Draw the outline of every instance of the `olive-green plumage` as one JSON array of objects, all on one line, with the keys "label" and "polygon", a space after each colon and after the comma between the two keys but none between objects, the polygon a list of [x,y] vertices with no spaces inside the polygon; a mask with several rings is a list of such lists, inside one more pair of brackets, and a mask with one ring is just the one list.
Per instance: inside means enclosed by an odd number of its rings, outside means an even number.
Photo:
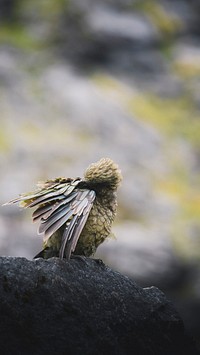
[{"label": "olive-green plumage", "polygon": [[40,221],[38,233],[44,233],[44,249],[36,257],[50,258],[54,256],[65,257],[69,259],[72,253],[76,255],[83,255],[88,257],[94,254],[97,248],[111,233],[111,226],[116,214],[117,205],[116,192],[122,178],[121,173],[117,165],[110,158],[103,158],[96,163],[90,165],[85,172],[83,179],[79,178],[74,179],[68,178],[59,178],[52,180],[48,180],[43,183],[39,183],[39,189],[32,193],[22,195],[18,198],[9,202],[10,203],[19,202],[21,207],[38,207],[33,214],[33,221]]}]

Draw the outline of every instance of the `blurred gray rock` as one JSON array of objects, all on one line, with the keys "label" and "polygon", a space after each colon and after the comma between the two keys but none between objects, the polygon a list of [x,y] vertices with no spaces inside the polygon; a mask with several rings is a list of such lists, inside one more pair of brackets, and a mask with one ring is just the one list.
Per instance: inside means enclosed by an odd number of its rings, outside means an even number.
[{"label": "blurred gray rock", "polygon": [[89,12],[86,20],[91,31],[98,37],[105,41],[113,40],[116,38],[117,41],[123,40],[136,42],[136,41],[148,43],[155,40],[159,37],[158,32],[152,24],[148,20],[144,15],[143,18],[140,14],[136,13],[125,12],[117,11],[113,8],[100,6],[93,8],[93,11]]},{"label": "blurred gray rock", "polygon": [[122,224],[114,228],[116,239],[106,242],[99,247],[96,254],[97,257],[102,258],[113,268],[137,281],[141,285],[148,285],[155,284],[159,287],[166,289],[170,289],[179,286],[181,282],[182,284],[187,276],[186,269],[183,263],[179,261],[173,250],[173,246],[170,242],[170,230],[165,227],[162,230],[162,236],[160,233],[161,227],[155,225],[150,227],[130,222],[126,222],[126,224]]}]

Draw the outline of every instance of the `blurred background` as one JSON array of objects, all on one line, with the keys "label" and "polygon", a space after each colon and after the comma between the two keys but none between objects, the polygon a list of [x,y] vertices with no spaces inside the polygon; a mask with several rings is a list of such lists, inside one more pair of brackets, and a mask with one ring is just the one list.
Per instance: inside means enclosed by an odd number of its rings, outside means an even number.
[{"label": "blurred background", "polygon": [[[189,331],[199,342],[200,335],[200,112],[200,1],[168,0],[164,1],[146,0],[0,0],[0,204],[34,188],[37,181],[60,176],[72,177],[81,176],[88,165],[102,157],[110,157],[120,165],[124,179],[118,194],[119,208],[114,228],[116,239],[111,239],[100,247],[97,256],[110,266],[135,280],[142,286],[159,286],[175,304]],[[31,211],[19,209],[15,206],[0,207],[0,254],[32,258],[42,248],[42,237],[36,234],[36,225],[31,223]]]}]

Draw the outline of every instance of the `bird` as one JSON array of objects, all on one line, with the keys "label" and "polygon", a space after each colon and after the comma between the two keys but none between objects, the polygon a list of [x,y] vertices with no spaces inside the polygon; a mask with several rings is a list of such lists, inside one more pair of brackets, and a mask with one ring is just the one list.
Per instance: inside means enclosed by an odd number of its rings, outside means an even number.
[{"label": "bird", "polygon": [[89,257],[94,255],[98,246],[108,237],[112,235],[111,227],[116,215],[117,209],[117,190],[122,180],[122,175],[118,165],[109,158],[101,158],[100,160],[92,164],[85,170],[83,178],[78,177],[72,178],[59,177],[54,179],[38,182],[36,191],[22,194],[18,197],[4,204],[5,205],[19,203],[19,207],[30,208],[36,208],[32,215],[33,222],[39,222],[38,235],[43,234],[43,250],[34,257],[47,259],[53,257],[65,258],[68,260],[75,255]]}]

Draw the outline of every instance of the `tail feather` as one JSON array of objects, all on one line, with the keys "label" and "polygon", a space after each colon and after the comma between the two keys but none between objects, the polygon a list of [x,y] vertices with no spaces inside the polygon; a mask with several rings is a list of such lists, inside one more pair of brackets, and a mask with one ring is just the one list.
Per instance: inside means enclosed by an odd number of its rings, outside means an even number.
[{"label": "tail feather", "polygon": [[45,248],[36,255],[35,255],[33,259],[41,258],[46,259],[48,259],[54,257],[58,257],[59,255],[59,250],[55,250],[54,248],[50,247],[45,247]]},{"label": "tail feather", "polygon": [[35,255],[33,259],[40,258],[45,258],[44,251],[45,253],[45,249],[44,249],[41,251],[36,255]]}]

